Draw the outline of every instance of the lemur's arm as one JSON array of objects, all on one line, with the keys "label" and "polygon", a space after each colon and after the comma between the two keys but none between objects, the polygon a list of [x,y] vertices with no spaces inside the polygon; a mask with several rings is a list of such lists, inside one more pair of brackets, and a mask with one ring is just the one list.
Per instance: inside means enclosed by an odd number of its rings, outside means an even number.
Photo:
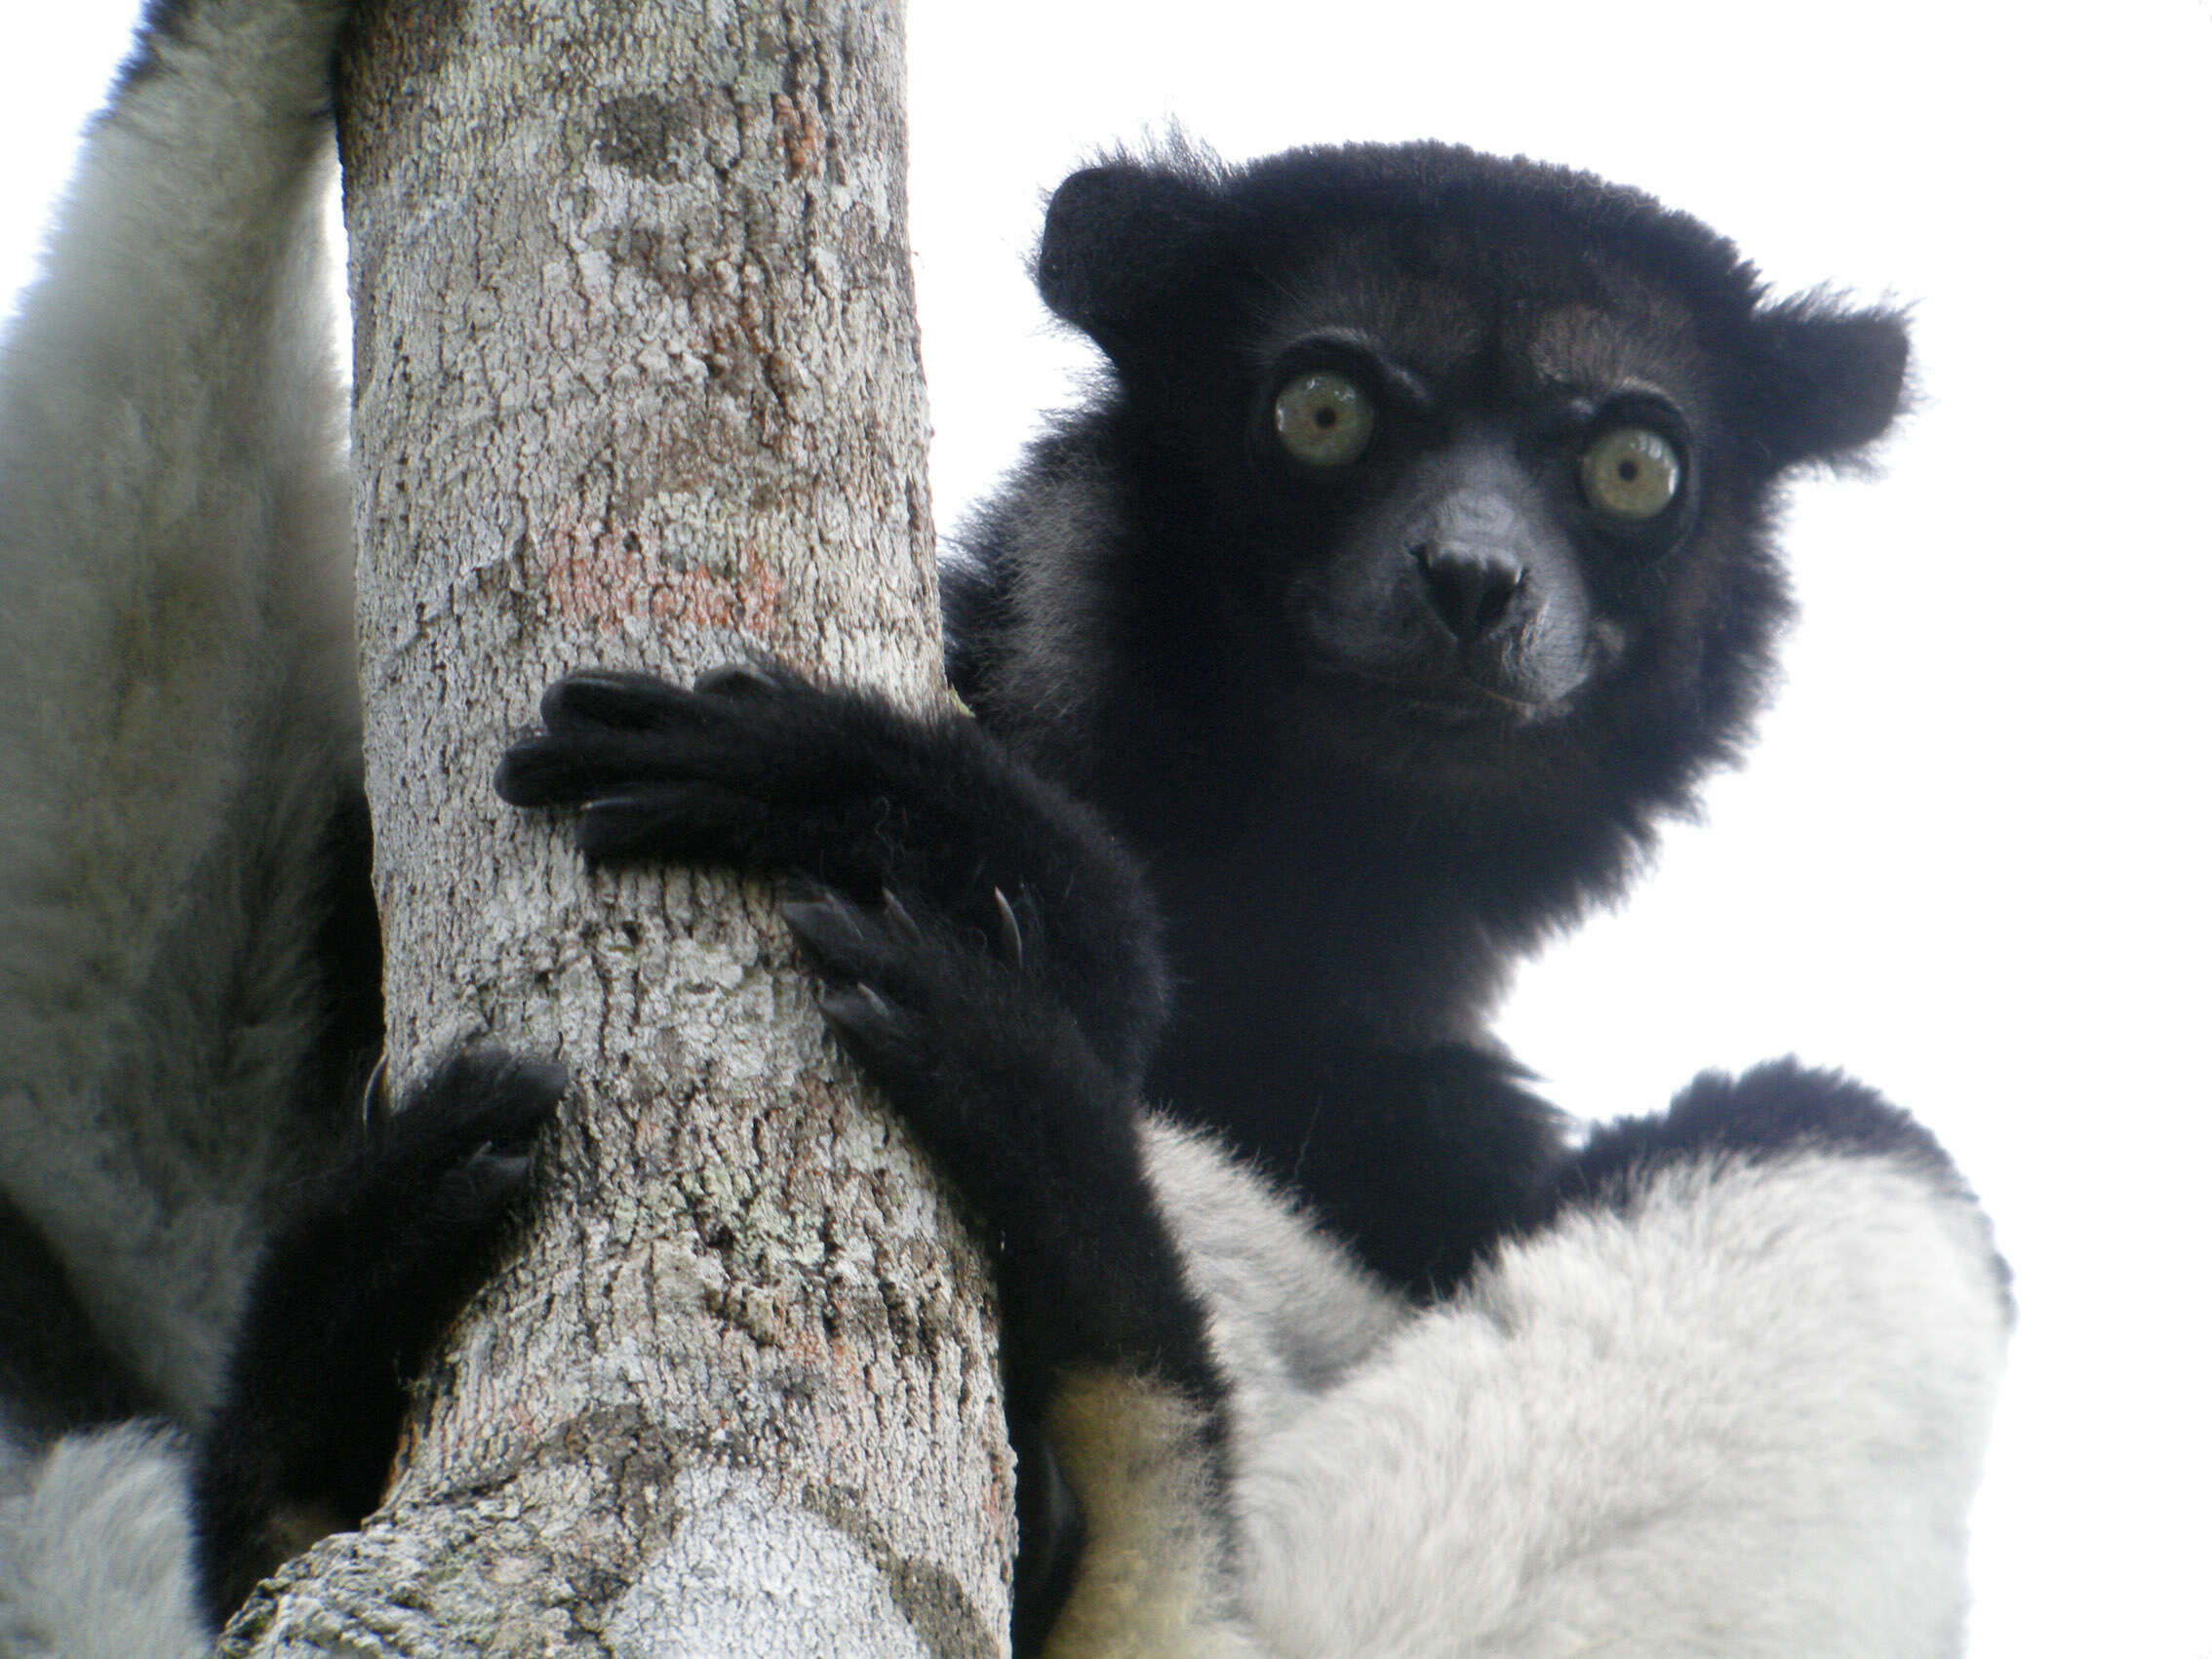
[{"label": "lemur's arm", "polygon": [[544,694],[541,730],[515,743],[497,774],[500,794],[520,807],[580,806],[577,839],[588,857],[609,862],[657,858],[715,864],[751,875],[793,876],[831,886],[863,904],[890,896],[931,909],[963,946],[1002,948],[1072,1013],[1100,1061],[1125,1080],[1139,1079],[1167,1007],[1156,918],[1135,868],[1095,816],[1015,759],[968,718],[908,716],[864,693],[819,687],[762,657],[711,674],[692,691],[642,675],[598,671],[571,676]]}]

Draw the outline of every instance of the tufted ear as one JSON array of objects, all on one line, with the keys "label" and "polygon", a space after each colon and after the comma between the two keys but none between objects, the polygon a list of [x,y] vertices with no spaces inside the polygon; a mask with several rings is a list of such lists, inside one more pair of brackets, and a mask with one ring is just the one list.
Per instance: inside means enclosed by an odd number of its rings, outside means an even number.
[{"label": "tufted ear", "polygon": [[1219,211],[1219,190],[1202,159],[1179,154],[1165,164],[1120,158],[1077,172],[1062,182],[1051,198],[1033,270],[1039,293],[1055,315],[1083,330],[1119,364],[1145,344],[1162,342],[1164,316],[1178,299],[1179,276],[1192,250],[1205,238]]},{"label": "tufted ear", "polygon": [[1894,308],[1848,308],[1821,294],[1799,296],[1761,309],[1753,319],[1750,429],[1777,467],[1813,459],[1837,460],[1881,436],[1906,402],[1910,344],[1904,313]]}]

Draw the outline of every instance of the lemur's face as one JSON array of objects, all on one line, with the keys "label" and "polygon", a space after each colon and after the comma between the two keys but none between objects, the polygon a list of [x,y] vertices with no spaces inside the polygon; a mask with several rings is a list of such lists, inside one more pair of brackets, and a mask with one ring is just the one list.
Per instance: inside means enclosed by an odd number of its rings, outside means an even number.
[{"label": "lemur's face", "polygon": [[1094,591],[1122,594],[1131,621],[1112,652],[1136,663],[1137,704],[1162,726],[1161,743],[1211,754],[1243,742],[1482,811],[1605,813],[1604,800],[1683,801],[1698,772],[1731,748],[1760,697],[1788,598],[1765,530],[1774,482],[1795,461],[1845,453],[1878,435],[1898,406],[1906,354],[1901,321],[1816,298],[1770,304],[1731,245],[1637,192],[1565,171],[1438,146],[1293,152],[1219,176],[1118,162],[1075,177],[1055,196],[1037,268],[1046,298],[1103,347],[1117,371],[1097,486],[1122,527],[1112,564],[1080,571]]},{"label": "lemur's face", "polygon": [[1255,542],[1274,547],[1283,625],[1315,673],[1387,694],[1406,721],[1449,727],[1544,723],[1568,717],[1653,629],[1664,580],[1697,537],[1708,447],[1700,442],[1693,375],[1617,316],[1581,302],[1491,304],[1470,288],[1407,280],[1407,290],[1432,290],[1409,304],[1364,302],[1387,286],[1363,275],[1296,303],[1246,391]]},{"label": "lemur's face", "polygon": [[[1729,709],[1750,701],[1782,603],[1780,578],[1756,531],[1762,480],[1745,477],[1719,390],[1728,380],[1698,342],[1686,305],[1660,284],[1550,248],[1377,234],[1340,238],[1317,258],[1268,285],[1277,298],[1216,408],[1184,402],[1191,417],[1235,426],[1233,440],[1193,446],[1219,454],[1209,541],[1243,551],[1210,584],[1231,635],[1261,640],[1282,673],[1275,690],[1306,736],[1354,765],[1423,777],[1457,794],[1493,770],[1524,791],[1532,762],[1569,769],[1580,756],[1617,772],[1619,747],[1643,744],[1691,706]],[[1707,639],[1739,624],[1758,635],[1758,652],[1711,657]]]}]

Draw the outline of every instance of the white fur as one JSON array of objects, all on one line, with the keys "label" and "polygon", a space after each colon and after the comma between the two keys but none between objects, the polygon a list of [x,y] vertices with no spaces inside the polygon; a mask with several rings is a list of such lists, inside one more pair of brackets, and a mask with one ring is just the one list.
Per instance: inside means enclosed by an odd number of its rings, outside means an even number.
[{"label": "white fur", "polygon": [[[324,1160],[340,1113],[302,1118],[292,1097],[313,1029],[303,971],[322,833],[359,761],[340,407],[318,259],[329,137],[320,117],[336,6],[325,0],[199,0],[90,129],[42,266],[0,343],[0,1183],[52,1243],[97,1329],[165,1414],[187,1428],[203,1422],[275,1194]],[[172,1654],[185,1650],[175,1440],[142,1425],[13,1452],[0,1548],[0,1632],[21,1652]]]},{"label": "white fur", "polygon": [[[1585,1211],[1508,1250],[1449,1304],[1419,1314],[1368,1284],[1260,1183],[1195,1136],[1153,1132],[1149,1167],[1209,1310],[1233,1391],[1224,1572],[1235,1615],[1194,1614],[1161,1659],[1245,1650],[1288,1659],[1551,1659],[1566,1655],[1634,1655],[1640,1659],[1935,1659],[1960,1650],[1965,1525],[2002,1363],[2008,1322],[1985,1223],[1969,1201],[1898,1163],[1810,1152],[1768,1164],[1714,1161],[1663,1168],[1623,1211]],[[1345,1337],[1332,1353],[1315,1348],[1316,1319]],[[1066,1649],[1066,1659],[1121,1651],[1109,1643]],[[1201,1529],[1203,1502],[1179,1524]]]},{"label": "white fur", "polygon": [[65,1438],[40,1456],[0,1455],[0,1651],[17,1659],[179,1659],[206,1651],[209,1640],[195,1613],[186,1569],[184,1449],[178,1434],[147,1425],[132,1424]]},{"label": "white fur", "polygon": [[320,833],[358,752],[348,602],[350,559],[327,314],[314,274],[327,138],[309,114],[323,94],[329,8],[209,0],[192,11],[192,44],[158,42],[160,69],[139,77],[91,129],[44,264],[9,331],[0,362],[0,1136],[8,1193],[49,1236],[102,1334],[167,1408],[188,1421],[204,1411],[272,1187],[312,1164],[287,1095],[310,1031],[300,973]]},{"label": "white fur", "polygon": [[1228,1158],[1212,1139],[1151,1117],[1144,1125],[1144,1157],[1153,1191],[1181,1251],[1192,1288],[1209,1312],[1209,1336],[1222,1368],[1235,1382],[1229,1405],[1242,1439],[1261,1435],[1330,1388],[1412,1317],[1410,1304],[1367,1274],[1341,1245],[1310,1223],[1279,1192]]}]

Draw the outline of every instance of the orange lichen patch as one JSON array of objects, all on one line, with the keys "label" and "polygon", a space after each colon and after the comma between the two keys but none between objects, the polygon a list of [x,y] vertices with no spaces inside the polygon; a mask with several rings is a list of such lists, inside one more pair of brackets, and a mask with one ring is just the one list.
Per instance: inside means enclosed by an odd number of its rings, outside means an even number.
[{"label": "orange lichen patch", "polygon": [[766,633],[776,616],[781,578],[753,546],[741,545],[734,550],[734,576],[700,564],[673,567],[661,557],[659,533],[611,521],[587,527],[567,507],[546,534],[532,538],[532,549],[542,562],[538,584],[553,612],[610,633],[638,618],[689,626],[742,630],[757,637]]},{"label": "orange lichen patch", "polygon": [[793,180],[820,172],[825,146],[825,134],[819,114],[810,102],[802,102],[785,94],[775,94],[772,99],[776,138],[785,155],[787,177]]}]

